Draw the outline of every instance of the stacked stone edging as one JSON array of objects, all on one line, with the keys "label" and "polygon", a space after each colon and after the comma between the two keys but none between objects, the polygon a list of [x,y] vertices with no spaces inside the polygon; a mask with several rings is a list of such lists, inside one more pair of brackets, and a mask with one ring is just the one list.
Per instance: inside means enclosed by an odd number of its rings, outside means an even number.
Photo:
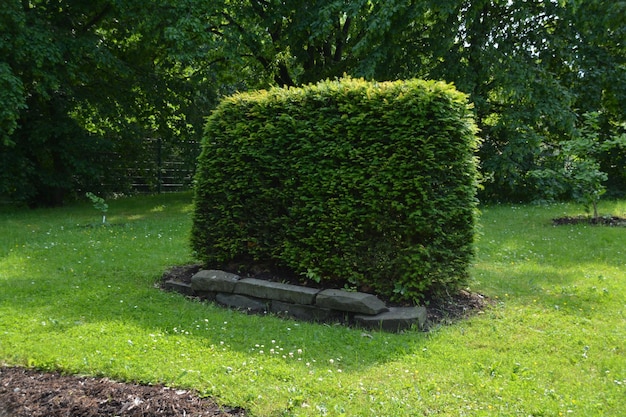
[{"label": "stacked stone edging", "polygon": [[300,320],[320,322],[340,321],[370,329],[378,329],[388,331],[401,331],[416,326],[423,330],[426,323],[426,310],[423,306],[407,307],[387,307],[385,303],[373,294],[335,289],[323,290],[295,285],[268,281],[252,278],[242,278],[238,275],[218,270],[201,270],[192,277],[191,284],[169,281],[165,282],[165,288],[185,294],[210,300],[226,306],[254,313],[263,313],[270,312],[280,315],[284,315]]}]

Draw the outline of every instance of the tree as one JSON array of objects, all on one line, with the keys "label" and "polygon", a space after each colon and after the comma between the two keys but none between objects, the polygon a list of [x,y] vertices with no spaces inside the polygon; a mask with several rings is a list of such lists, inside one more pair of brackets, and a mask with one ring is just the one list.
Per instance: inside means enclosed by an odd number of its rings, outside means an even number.
[{"label": "tree", "polygon": [[[607,121],[618,124],[624,121],[624,100],[625,71],[623,18],[626,2],[588,1],[553,1],[537,0],[521,2],[490,0],[454,2],[453,12],[447,12],[447,19],[438,19],[431,30],[442,45],[438,48],[431,48],[434,65],[428,72],[428,76],[453,81],[461,90],[469,93],[475,105],[478,122],[484,141],[480,153],[483,173],[486,179],[484,198],[535,200],[547,186],[553,188],[555,180],[546,174],[558,165],[560,144],[575,133],[576,114],[591,111],[602,111]],[[608,155],[602,166],[617,166],[615,154]],[[609,124],[602,126],[604,134],[608,134]]]},{"label": "tree", "polygon": [[[574,133],[577,114],[583,111],[601,110],[612,115],[611,123],[619,123],[624,117],[618,110],[623,101],[624,70],[623,27],[618,19],[598,12],[604,8],[614,11],[611,16],[623,15],[623,2],[560,0],[536,0],[521,2],[501,0],[459,0],[447,2],[396,0],[386,2],[327,0],[308,2],[251,0],[230,2],[219,32],[228,43],[237,42],[243,49],[239,52],[253,60],[274,84],[297,85],[346,74],[379,80],[419,77],[441,79],[454,82],[459,89],[470,94],[484,141],[480,153],[486,188],[483,198],[526,200],[536,199],[546,187],[554,185],[547,172],[560,162],[557,153],[561,143]],[[609,155],[601,163],[607,167],[615,165],[615,155]],[[585,97],[590,94],[605,97],[588,102]],[[614,110],[608,113],[605,108],[610,103]],[[586,102],[590,107],[579,107]]]},{"label": "tree", "polygon": [[[185,7],[191,7],[194,2],[155,1],[149,9],[140,1],[41,0],[37,1],[12,1],[0,11],[0,74],[2,109],[0,113],[0,158],[3,168],[0,178],[0,194],[35,205],[59,204],[70,194],[87,190],[97,191],[101,184],[115,179],[107,178],[118,166],[123,167],[142,151],[139,139],[157,137],[170,141],[198,133],[202,123],[200,114],[205,115],[217,95],[210,69],[196,70],[200,65],[191,68],[185,60],[195,58],[178,53],[190,45],[175,37]],[[109,155],[119,155],[116,161]],[[197,112],[190,110],[202,106]]]},{"label": "tree", "polygon": [[[347,75],[381,81],[418,77],[449,81],[470,95],[484,142],[480,152],[487,199],[534,200],[555,183],[549,173],[559,167],[561,146],[576,130],[576,115],[600,110],[600,137],[625,123],[626,93],[626,31],[621,18],[626,12],[626,1],[592,0],[461,0],[445,1],[392,0],[381,2],[366,0],[151,0],[149,8],[142,0],[46,0],[10,1],[0,12],[0,163],[0,194],[31,202],[58,202],[66,194],[95,191],[113,170],[108,155],[118,155],[115,164],[123,166],[143,151],[135,139],[155,137],[172,144],[181,138],[198,137],[205,116],[223,94],[273,85],[294,86]],[[626,189],[625,154],[621,147],[600,153],[598,160],[612,190]]]},{"label": "tree", "polygon": [[551,201],[561,196],[566,196],[584,205],[586,212],[593,211],[593,220],[597,222],[599,217],[598,205],[602,196],[607,192],[606,182],[609,176],[602,169],[600,162],[603,153],[616,150],[621,151],[626,150],[626,133],[616,133],[615,129],[607,135],[602,134],[601,122],[603,118],[601,112],[590,112],[582,114],[572,135],[561,143],[555,158],[558,162],[551,167],[547,167],[533,174],[544,180],[549,178],[550,182],[540,191],[545,200]]},{"label": "tree", "polygon": [[406,68],[429,54],[422,46],[426,41],[429,25],[436,17],[431,8],[438,7],[435,1],[393,0],[382,2],[373,2],[369,0],[318,0],[307,2],[296,1],[248,0],[226,1],[226,8],[220,15],[223,20],[214,30],[226,44],[231,46],[228,55],[235,53],[241,58],[246,58],[268,76],[267,82],[282,86],[299,85],[341,76],[345,73],[355,76],[379,80],[397,79],[407,74]]},{"label": "tree", "polygon": [[[559,72],[559,76],[575,98],[573,107],[578,114],[599,112],[598,127],[599,142],[606,143],[612,137],[619,137],[626,132],[626,67],[626,27],[623,22],[626,11],[626,1],[587,0],[575,2],[564,11],[568,14],[563,18],[571,23],[566,26],[561,24],[559,36],[569,39],[569,54],[567,61],[571,64]],[[626,195],[626,148],[617,146],[602,149],[596,157],[601,169],[608,177],[606,184],[609,192],[615,196]]]}]

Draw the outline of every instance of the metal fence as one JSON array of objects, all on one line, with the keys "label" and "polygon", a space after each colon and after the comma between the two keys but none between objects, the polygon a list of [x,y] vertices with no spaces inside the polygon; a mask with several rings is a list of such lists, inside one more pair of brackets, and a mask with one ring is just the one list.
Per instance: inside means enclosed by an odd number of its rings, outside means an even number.
[{"label": "metal fence", "polygon": [[137,144],[135,156],[130,156],[112,153],[107,156],[113,171],[109,173],[106,183],[102,185],[105,192],[114,193],[124,192],[135,193],[157,193],[181,191],[191,189],[193,185],[193,179],[195,174],[197,158],[200,152],[200,143],[196,141],[183,141],[172,143],[166,142],[160,139],[145,139]]}]

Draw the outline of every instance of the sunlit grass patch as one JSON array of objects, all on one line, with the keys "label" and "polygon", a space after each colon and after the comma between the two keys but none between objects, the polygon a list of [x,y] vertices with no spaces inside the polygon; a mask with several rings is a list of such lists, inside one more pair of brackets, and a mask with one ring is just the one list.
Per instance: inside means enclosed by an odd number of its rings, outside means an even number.
[{"label": "sunlit grass patch", "polygon": [[[620,228],[551,225],[551,218],[565,214],[578,215],[578,205],[482,207],[482,234],[472,272],[471,289],[489,296],[496,303],[481,315],[424,333],[389,334],[335,326],[300,323],[271,316],[250,316],[161,291],[153,286],[167,267],[194,261],[187,244],[190,225],[191,194],[180,194],[111,200],[106,220],[117,227],[84,227],[98,215],[89,204],[50,210],[3,212],[0,229],[0,361],[4,363],[194,389],[228,404],[241,406],[258,416],[500,415],[619,415],[626,406],[626,365],[624,345],[626,338],[626,229]],[[601,210],[625,215],[625,202],[602,202]]]}]

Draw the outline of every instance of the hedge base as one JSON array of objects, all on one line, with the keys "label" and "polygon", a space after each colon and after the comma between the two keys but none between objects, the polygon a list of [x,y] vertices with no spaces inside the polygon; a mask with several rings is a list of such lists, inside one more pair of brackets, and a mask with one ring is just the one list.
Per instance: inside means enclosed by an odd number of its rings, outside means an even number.
[{"label": "hedge base", "polygon": [[256,314],[267,314],[268,312],[298,320],[317,322],[338,322],[368,329],[395,332],[415,328],[422,330],[426,328],[427,312],[424,306],[404,307],[389,307],[375,295],[359,292],[354,292],[337,289],[329,289],[323,290],[295,285],[279,283],[250,278],[242,278],[234,274],[217,270],[201,270],[192,277],[190,284],[169,280],[164,283],[165,289],[212,301],[224,306]]}]

